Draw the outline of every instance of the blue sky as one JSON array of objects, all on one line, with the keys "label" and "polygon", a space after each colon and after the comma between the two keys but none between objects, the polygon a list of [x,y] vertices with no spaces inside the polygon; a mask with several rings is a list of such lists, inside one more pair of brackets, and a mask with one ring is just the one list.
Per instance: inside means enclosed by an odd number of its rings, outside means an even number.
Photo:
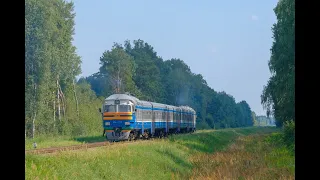
[{"label": "blue sky", "polygon": [[189,65],[193,73],[201,73],[210,87],[217,91],[224,91],[235,97],[236,101],[246,100],[253,111],[260,115],[266,114],[260,102],[260,95],[270,76],[268,65],[272,43],[272,34],[271,27],[277,21],[273,11],[278,1],[274,0],[200,0],[196,1],[191,0],[74,0],[76,14],[74,44],[77,48],[77,52],[82,58],[82,76],[87,76],[97,72],[100,66],[99,59],[104,51],[111,49],[113,42],[123,43],[126,39],[131,40],[141,39],[153,46],[155,51],[165,60],[173,58],[179,58]]}]

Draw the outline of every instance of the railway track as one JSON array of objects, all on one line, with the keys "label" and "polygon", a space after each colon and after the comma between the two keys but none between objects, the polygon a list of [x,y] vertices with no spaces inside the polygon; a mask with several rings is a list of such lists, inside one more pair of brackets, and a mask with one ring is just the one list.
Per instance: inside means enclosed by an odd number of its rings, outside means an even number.
[{"label": "railway track", "polygon": [[[156,137],[152,137],[148,139],[138,139],[131,141],[127,141],[111,142],[107,141],[101,142],[89,143],[78,145],[67,146],[57,147],[41,148],[39,149],[25,150],[25,154],[45,154],[57,152],[61,151],[65,151],[76,150],[92,148],[104,146],[107,146],[123,144],[129,144],[141,142],[147,142],[160,140],[160,139]],[[167,139],[167,137],[162,137],[165,139]],[[171,135],[173,135],[172,133]]]},{"label": "railway track", "polygon": [[151,139],[149,140],[139,140],[129,141],[111,142],[107,141],[101,142],[89,143],[78,145],[67,146],[57,147],[44,148],[28,150],[25,150],[25,154],[45,154],[57,152],[66,151],[76,150],[92,148],[104,146],[109,146],[117,144],[129,144],[136,143],[144,141],[153,141],[156,139]]},{"label": "railway track", "polygon": [[76,145],[69,146],[55,147],[45,148],[37,149],[27,150],[26,149],[25,154],[44,154],[57,152],[62,151],[77,150],[81,149],[85,149],[97,147],[106,146],[113,144],[111,143],[110,143],[106,141],[106,142],[87,143],[86,144]]}]

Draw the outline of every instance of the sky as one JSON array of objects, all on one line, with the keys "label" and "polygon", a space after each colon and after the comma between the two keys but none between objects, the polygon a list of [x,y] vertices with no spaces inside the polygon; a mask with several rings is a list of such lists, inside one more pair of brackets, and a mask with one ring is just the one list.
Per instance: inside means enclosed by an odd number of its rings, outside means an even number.
[{"label": "sky", "polygon": [[158,55],[164,59],[179,58],[188,65],[193,73],[202,74],[208,85],[216,91],[224,91],[234,97],[237,102],[245,100],[257,115],[266,115],[265,111],[262,107],[260,95],[270,76],[268,65],[270,57],[270,50],[273,41],[271,27],[277,21],[273,10],[277,4],[278,0],[197,0],[80,0],[73,0],[75,8],[75,32],[73,44],[77,47],[77,54],[81,56],[82,62],[82,76],[88,76],[99,71],[99,60],[103,52],[111,49],[114,42],[123,44],[125,40],[135,40],[140,39],[153,46]]}]

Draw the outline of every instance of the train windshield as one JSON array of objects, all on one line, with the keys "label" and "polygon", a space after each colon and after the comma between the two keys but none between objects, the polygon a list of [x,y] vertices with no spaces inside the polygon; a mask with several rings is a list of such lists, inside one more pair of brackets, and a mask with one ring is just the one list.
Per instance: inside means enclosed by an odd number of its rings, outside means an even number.
[{"label": "train windshield", "polygon": [[118,112],[131,112],[131,106],[129,105],[119,105],[118,108]]},{"label": "train windshield", "polygon": [[116,112],[116,106],[114,105],[106,105],[105,108],[105,112]]}]

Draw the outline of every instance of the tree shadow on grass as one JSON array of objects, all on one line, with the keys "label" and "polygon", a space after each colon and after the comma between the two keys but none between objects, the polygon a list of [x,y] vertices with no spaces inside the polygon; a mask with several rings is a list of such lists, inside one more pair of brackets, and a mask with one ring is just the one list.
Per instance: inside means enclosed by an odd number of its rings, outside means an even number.
[{"label": "tree shadow on grass", "polygon": [[226,129],[217,131],[209,132],[200,132],[192,134],[188,134],[173,136],[168,139],[172,142],[173,142],[177,143],[188,148],[192,151],[202,152],[207,153],[212,153],[217,151],[222,150],[235,141],[238,137],[242,136],[246,136],[254,134],[264,134],[273,132],[277,130],[278,129],[267,127],[269,128],[254,128],[250,127],[252,128],[238,128]]},{"label": "tree shadow on grass", "polygon": [[192,151],[202,152],[207,153],[212,153],[216,151],[224,148],[234,140],[236,136],[234,134],[221,131],[222,132],[210,133],[200,133],[189,135],[170,138],[170,141],[173,141],[188,148]]},{"label": "tree shadow on grass", "polygon": [[173,161],[178,167],[179,168],[171,167],[170,168],[171,171],[176,173],[177,172],[181,174],[185,174],[183,173],[185,172],[192,169],[192,164],[189,163],[186,158],[184,159],[180,157],[179,157],[171,152],[167,150],[163,151],[157,150],[156,151],[163,156],[167,157]]}]

